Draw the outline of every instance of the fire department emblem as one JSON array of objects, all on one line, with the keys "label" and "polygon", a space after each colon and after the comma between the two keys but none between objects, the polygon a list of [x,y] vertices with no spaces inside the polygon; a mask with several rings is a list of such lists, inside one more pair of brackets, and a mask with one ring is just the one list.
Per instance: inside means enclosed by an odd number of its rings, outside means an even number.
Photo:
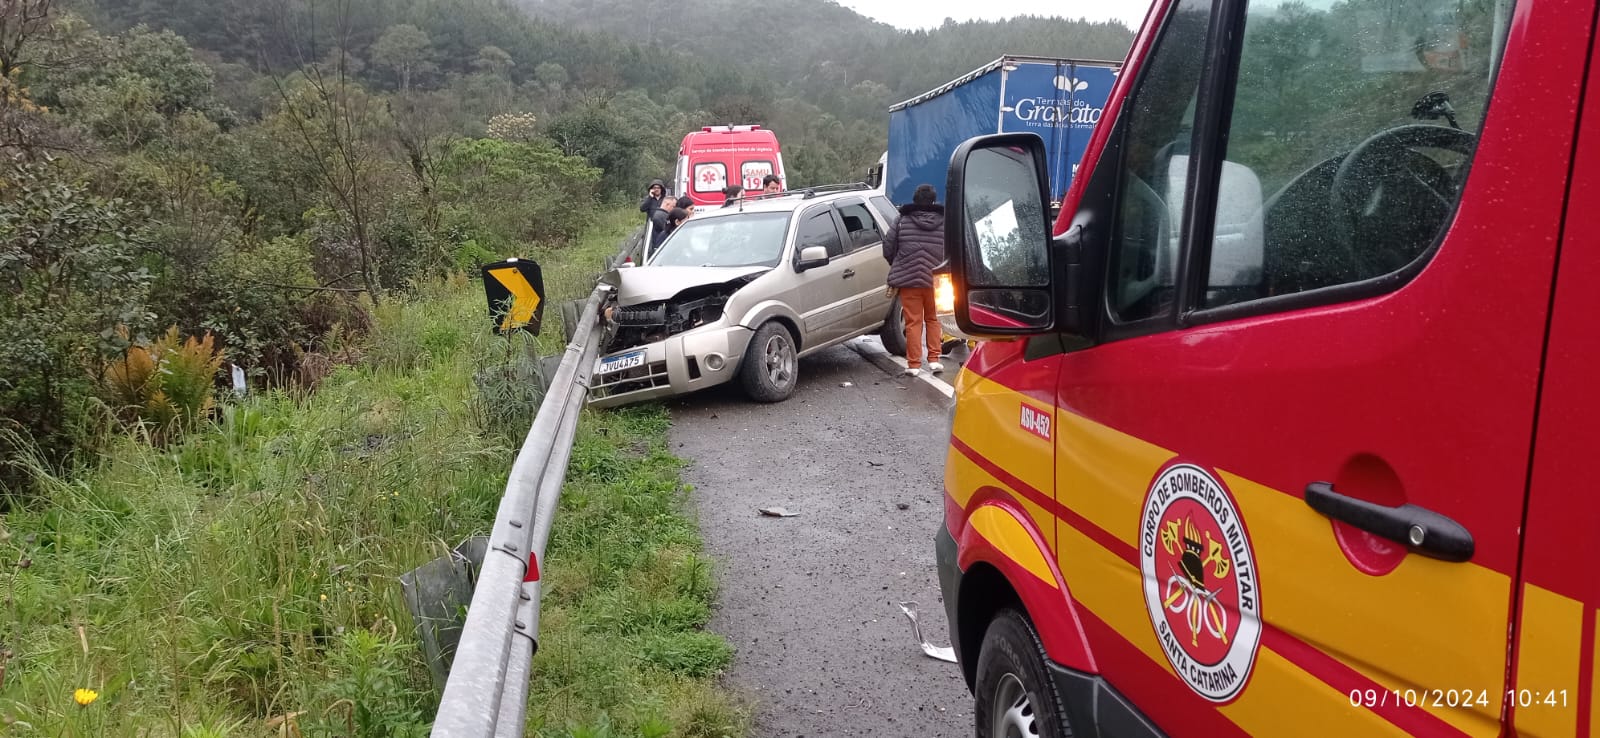
[{"label": "fire department emblem", "polygon": [[1260,595],[1252,547],[1231,493],[1209,472],[1191,464],[1175,464],[1165,469],[1154,481],[1146,497],[1141,519],[1140,552],[1145,601],[1161,648],[1177,675],[1199,694],[1214,702],[1227,702],[1237,697],[1247,681],[1256,658],[1261,634]]}]

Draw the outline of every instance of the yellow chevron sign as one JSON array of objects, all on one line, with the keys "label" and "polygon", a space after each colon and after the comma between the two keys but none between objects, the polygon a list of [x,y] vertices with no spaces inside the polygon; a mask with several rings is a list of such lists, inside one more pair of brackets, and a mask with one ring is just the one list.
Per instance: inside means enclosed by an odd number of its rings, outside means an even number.
[{"label": "yellow chevron sign", "polygon": [[542,275],[537,262],[512,258],[498,263],[485,265],[482,270],[483,281],[490,312],[496,331],[502,334],[521,329],[538,335],[542,321],[543,291]]}]

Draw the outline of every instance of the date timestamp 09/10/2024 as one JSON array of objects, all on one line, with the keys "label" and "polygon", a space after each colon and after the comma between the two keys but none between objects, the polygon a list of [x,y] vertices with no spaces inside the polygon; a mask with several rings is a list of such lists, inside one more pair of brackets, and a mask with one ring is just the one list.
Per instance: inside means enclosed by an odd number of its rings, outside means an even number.
[{"label": "date timestamp 09/10/2024", "polygon": [[1568,689],[1512,689],[1499,693],[1484,689],[1402,689],[1386,690],[1366,689],[1349,691],[1350,705],[1358,707],[1423,707],[1462,708],[1493,707],[1499,704],[1495,697],[1503,697],[1505,703],[1520,708],[1565,708],[1572,704]]}]

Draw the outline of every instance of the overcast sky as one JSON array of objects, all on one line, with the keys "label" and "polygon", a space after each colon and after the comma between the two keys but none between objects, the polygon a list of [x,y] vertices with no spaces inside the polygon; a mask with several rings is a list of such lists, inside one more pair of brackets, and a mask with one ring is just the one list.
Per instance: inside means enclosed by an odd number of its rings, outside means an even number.
[{"label": "overcast sky", "polygon": [[1095,21],[1118,20],[1134,29],[1142,21],[1149,2],[1142,0],[982,0],[978,2],[969,0],[836,0],[839,4],[878,20],[903,29],[937,27],[947,17],[960,21],[983,19],[994,20],[1024,15],[1061,16],[1074,19],[1083,18]]}]

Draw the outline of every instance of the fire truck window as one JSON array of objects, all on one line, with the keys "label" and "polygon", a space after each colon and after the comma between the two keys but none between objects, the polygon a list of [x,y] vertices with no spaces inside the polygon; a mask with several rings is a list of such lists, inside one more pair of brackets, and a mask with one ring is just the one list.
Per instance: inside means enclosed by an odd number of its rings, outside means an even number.
[{"label": "fire truck window", "polygon": [[853,203],[840,207],[840,214],[851,242],[850,246],[851,250],[859,249],[876,245],[882,242],[882,237],[875,220],[864,204]]},{"label": "fire truck window", "polygon": [[1208,0],[1181,0],[1168,21],[1131,102],[1116,220],[1114,224],[1109,291],[1111,314],[1120,322],[1133,322],[1171,313],[1175,283],[1173,278],[1186,184],[1186,168],[1182,165],[1190,148],[1193,114],[1204,58],[1210,13]]},{"label": "fire truck window", "polygon": [[694,180],[693,187],[695,192],[712,192],[721,193],[727,187],[726,176],[726,166],[718,162],[695,164],[693,168]]},{"label": "fire truck window", "polygon": [[1371,0],[1254,0],[1249,4],[1221,183],[1205,306],[1212,307],[1362,281],[1395,272],[1423,257],[1444,232],[1456,208],[1487,105],[1503,25],[1511,16],[1511,1],[1409,0],[1400,3]]},{"label": "fire truck window", "polygon": [[797,233],[796,254],[808,247],[821,246],[825,247],[830,258],[844,254],[844,249],[830,211],[824,210],[806,216],[802,222]]}]

